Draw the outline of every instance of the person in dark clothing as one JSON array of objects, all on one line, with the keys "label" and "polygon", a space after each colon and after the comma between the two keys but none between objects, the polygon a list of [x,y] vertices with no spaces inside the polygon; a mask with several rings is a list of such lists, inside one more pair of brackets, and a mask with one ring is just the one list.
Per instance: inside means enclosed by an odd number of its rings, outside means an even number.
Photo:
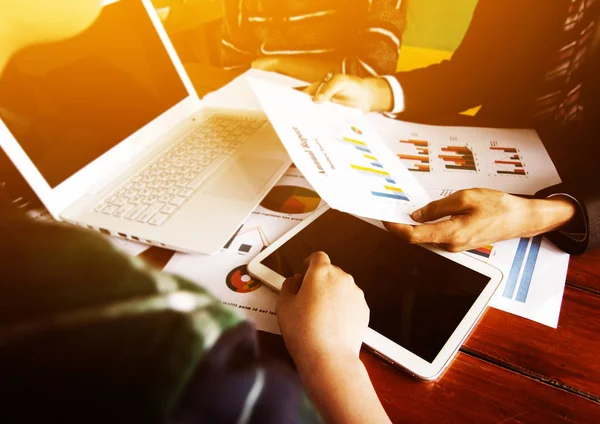
[{"label": "person in dark clothing", "polygon": [[425,223],[447,216],[453,217],[449,221],[419,226],[388,224],[389,230],[413,243],[435,243],[452,251],[461,251],[507,239],[548,233],[557,244],[568,252],[577,254],[600,246],[600,187],[597,164],[600,140],[598,99],[599,79],[598,49],[600,0],[560,0],[549,2],[542,0],[480,0],[464,39],[452,58],[437,65],[380,78],[361,78],[337,74],[328,83],[314,83],[307,91],[318,102],[330,100],[365,110],[392,113],[402,119],[434,122],[480,104],[481,110],[469,125],[508,127],[531,127],[536,129],[556,163],[565,183],[538,192],[535,199],[526,199],[491,190],[476,189],[460,191],[416,211],[412,219]]},{"label": "person in dark clothing", "polygon": [[404,31],[407,0],[224,0],[225,19],[223,26],[222,51],[222,64],[225,69],[245,70],[251,67],[277,72],[308,81],[321,78],[329,72],[337,71],[346,74],[364,76],[383,75],[396,72],[402,35]]}]

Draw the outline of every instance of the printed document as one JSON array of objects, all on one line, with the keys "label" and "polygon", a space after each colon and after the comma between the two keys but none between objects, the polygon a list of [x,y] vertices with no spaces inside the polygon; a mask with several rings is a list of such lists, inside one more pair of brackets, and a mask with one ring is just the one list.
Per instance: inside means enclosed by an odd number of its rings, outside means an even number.
[{"label": "printed document", "polygon": [[456,190],[474,188],[488,188],[514,194],[533,195],[540,190],[560,183],[561,179],[542,142],[534,130],[435,126],[423,125],[388,119],[378,115],[369,115],[370,122],[378,131],[387,146],[402,162],[426,189],[447,189]]},{"label": "printed document", "polygon": [[386,146],[368,121],[367,116],[358,110],[330,103],[318,105],[307,95],[284,86],[256,79],[249,79],[250,84],[270,121],[297,167],[321,196],[332,208],[363,217],[392,222],[416,224],[408,215],[431,200],[416,179]]}]

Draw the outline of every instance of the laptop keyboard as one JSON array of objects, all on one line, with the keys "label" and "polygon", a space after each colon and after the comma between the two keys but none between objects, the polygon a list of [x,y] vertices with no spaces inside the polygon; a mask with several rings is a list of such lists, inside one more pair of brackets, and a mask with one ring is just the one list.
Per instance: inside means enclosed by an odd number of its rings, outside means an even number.
[{"label": "laptop keyboard", "polygon": [[249,117],[235,117],[227,115],[212,115],[189,133],[172,147],[132,177],[93,208],[94,212],[156,226],[164,224],[170,216],[180,209],[210,175],[206,168],[215,169],[237,150],[266,123],[265,119]]}]

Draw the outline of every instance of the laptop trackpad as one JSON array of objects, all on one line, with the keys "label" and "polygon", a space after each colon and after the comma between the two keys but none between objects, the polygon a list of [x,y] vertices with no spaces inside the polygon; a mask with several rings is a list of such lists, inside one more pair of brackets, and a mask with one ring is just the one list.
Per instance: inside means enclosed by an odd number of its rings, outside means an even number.
[{"label": "laptop trackpad", "polygon": [[262,191],[267,183],[284,163],[280,160],[248,156],[241,155],[237,158],[228,164],[212,178],[208,182],[203,192],[207,195],[244,201],[250,201],[254,199],[258,193]]}]

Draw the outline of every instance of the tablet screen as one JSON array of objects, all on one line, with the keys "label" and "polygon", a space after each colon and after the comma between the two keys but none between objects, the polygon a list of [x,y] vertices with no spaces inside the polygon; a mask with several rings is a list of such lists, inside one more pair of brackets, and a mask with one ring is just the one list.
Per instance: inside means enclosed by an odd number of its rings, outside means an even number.
[{"label": "tablet screen", "polygon": [[409,245],[387,232],[353,216],[330,209],[261,262],[263,265],[283,276],[288,277],[304,272],[303,260],[315,251],[324,251],[330,256],[332,263],[353,276],[357,285],[363,290],[371,313],[369,327],[431,364],[488,283],[490,278],[421,247]]}]

